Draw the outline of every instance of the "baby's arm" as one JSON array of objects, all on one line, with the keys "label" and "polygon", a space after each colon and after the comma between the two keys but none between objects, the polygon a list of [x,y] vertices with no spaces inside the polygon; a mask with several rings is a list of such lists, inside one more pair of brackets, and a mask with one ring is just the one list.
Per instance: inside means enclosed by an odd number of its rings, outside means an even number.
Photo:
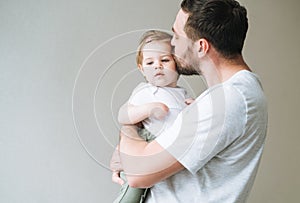
[{"label": "baby's arm", "polygon": [[151,102],[153,103],[149,103],[141,105],[134,105],[126,103],[120,108],[118,118],[119,123],[124,125],[127,124],[136,124],[150,117],[153,117],[160,120],[164,118],[167,114],[169,110],[169,109],[165,104],[158,102]]}]

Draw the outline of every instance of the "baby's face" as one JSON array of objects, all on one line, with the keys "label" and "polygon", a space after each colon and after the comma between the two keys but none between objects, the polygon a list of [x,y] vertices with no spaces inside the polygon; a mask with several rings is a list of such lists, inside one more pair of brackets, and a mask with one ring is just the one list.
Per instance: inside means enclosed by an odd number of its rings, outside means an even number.
[{"label": "baby's face", "polygon": [[167,86],[168,87],[176,87],[178,78],[178,74],[176,70],[176,64],[173,57],[171,53],[171,45],[166,42],[159,42],[154,41],[145,45],[143,49],[143,56],[142,65],[139,67],[146,79],[149,83],[155,86],[163,87]]}]

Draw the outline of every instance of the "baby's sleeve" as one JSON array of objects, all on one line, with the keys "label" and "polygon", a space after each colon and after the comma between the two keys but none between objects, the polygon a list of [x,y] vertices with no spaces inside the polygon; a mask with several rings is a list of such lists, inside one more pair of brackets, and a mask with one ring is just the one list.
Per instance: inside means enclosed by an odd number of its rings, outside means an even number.
[{"label": "baby's sleeve", "polygon": [[136,105],[140,105],[142,104],[142,100],[141,100],[143,97],[145,89],[146,89],[147,83],[143,82],[142,82],[138,84],[134,90],[133,90],[131,95],[128,101],[129,104]]}]

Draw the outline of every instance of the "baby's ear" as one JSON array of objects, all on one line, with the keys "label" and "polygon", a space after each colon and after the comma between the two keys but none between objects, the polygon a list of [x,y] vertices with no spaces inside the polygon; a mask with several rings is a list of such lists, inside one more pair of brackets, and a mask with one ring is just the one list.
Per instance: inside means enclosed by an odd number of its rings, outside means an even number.
[{"label": "baby's ear", "polygon": [[138,68],[143,74],[144,70],[142,64],[138,64]]}]

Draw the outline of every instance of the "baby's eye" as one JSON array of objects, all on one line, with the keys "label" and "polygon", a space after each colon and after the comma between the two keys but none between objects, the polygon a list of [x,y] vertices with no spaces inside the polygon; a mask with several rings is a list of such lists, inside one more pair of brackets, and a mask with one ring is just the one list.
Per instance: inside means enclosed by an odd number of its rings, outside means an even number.
[{"label": "baby's eye", "polygon": [[146,65],[152,65],[153,64],[152,60],[151,62],[147,62]]},{"label": "baby's eye", "polygon": [[171,60],[169,59],[162,59],[162,62],[169,62]]}]

